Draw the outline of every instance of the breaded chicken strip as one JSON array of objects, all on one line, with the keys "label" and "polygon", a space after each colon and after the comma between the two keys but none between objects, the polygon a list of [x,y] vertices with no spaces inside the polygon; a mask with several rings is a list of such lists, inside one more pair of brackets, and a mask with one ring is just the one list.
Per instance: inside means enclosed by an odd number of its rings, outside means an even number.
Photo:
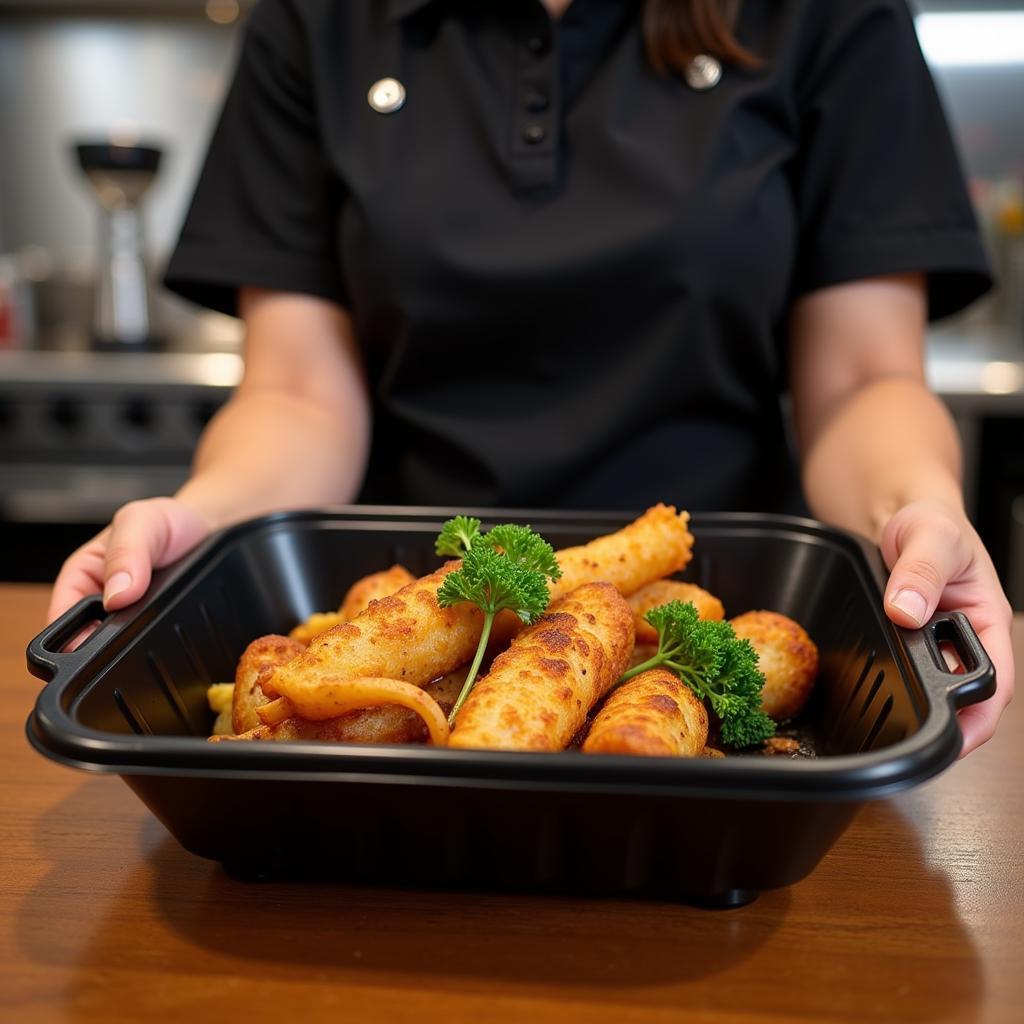
[{"label": "breaded chicken strip", "polygon": [[627,681],[609,696],[597,714],[582,747],[583,753],[602,753],[653,756],[697,757],[702,755],[708,735],[708,716],[702,701],[674,673],[658,667],[640,674]]},{"label": "breaded chicken strip", "polygon": [[[291,700],[298,715],[308,719],[333,718],[329,689],[357,676],[382,676],[421,685],[470,661],[482,630],[482,612],[465,602],[443,609],[437,603],[437,591],[446,574],[460,567],[460,561],[453,561],[386,598],[376,601],[350,622],[333,628],[313,639],[305,653],[273,674],[272,685],[277,692]],[[598,538],[586,545],[562,550],[556,554],[564,576],[551,586],[552,601],[585,583],[603,579],[628,594],[648,583],[683,568],[690,559],[693,539],[688,529],[688,514],[659,504],[621,530]],[[510,613],[503,613],[495,622],[495,635],[512,635],[508,624],[519,621]]]},{"label": "breaded chicken strip", "polygon": [[585,545],[560,550],[556,554],[563,576],[550,587],[552,601],[586,583],[596,581],[611,582],[625,597],[631,595],[647,584],[682,570],[692,558],[693,537],[688,528],[689,514],[659,503],[622,529],[599,537]]},{"label": "breaded chicken strip", "polygon": [[674,600],[693,603],[697,610],[699,618],[706,620],[724,620],[724,607],[718,598],[694,584],[675,580],[664,579],[652,582],[629,596],[628,601],[634,614],[637,644],[658,644],[658,631],[642,617],[652,608],[659,607]]},{"label": "breaded chicken strip", "polygon": [[818,672],[819,658],[817,647],[799,624],[786,616],[772,611],[757,610],[745,613],[730,620],[737,636],[749,640],[758,655],[759,667],[766,679],[762,694],[762,710],[776,721],[783,721],[793,717],[800,711],[808,697]]},{"label": "breaded chicken strip", "polygon": [[261,721],[256,712],[256,708],[269,702],[276,693],[264,693],[263,684],[268,681],[274,670],[303,652],[305,648],[301,643],[290,638],[276,635],[267,635],[256,639],[247,646],[237,665],[235,684],[232,696],[232,727],[235,733],[241,733],[260,725]]},{"label": "breaded chicken strip", "polygon": [[332,691],[342,687],[346,680],[363,676],[392,678],[422,686],[471,660],[482,630],[482,614],[476,606],[463,602],[444,609],[439,606],[436,593],[445,576],[459,567],[460,561],[450,561],[440,569],[404,587],[395,594],[376,601],[351,621],[333,628],[315,638],[303,653],[273,674],[271,682],[277,693],[290,699],[299,717],[318,720],[338,717],[332,701]]},{"label": "breaded chicken strip", "polygon": [[624,672],[633,644],[633,618],[627,604],[612,583],[598,582],[582,585],[553,604],[550,611],[516,637],[507,651],[496,658],[489,673],[479,680],[457,716],[449,747],[513,750],[556,751],[566,748],[594,706]]}]

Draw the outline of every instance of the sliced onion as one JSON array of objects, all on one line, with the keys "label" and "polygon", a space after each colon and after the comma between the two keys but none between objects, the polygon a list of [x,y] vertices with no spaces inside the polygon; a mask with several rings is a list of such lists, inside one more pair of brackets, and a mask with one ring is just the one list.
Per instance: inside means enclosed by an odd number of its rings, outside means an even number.
[{"label": "sliced onion", "polygon": [[295,707],[287,697],[280,697],[255,709],[257,714],[263,724],[273,726],[287,719],[295,716]]},{"label": "sliced onion", "polygon": [[328,677],[317,681],[315,701],[315,719],[338,717],[350,711],[372,707],[397,705],[407,708],[421,717],[428,730],[431,743],[436,746],[447,746],[449,729],[446,716],[436,700],[419,687],[409,683],[385,677],[358,677],[350,679],[337,679]]}]

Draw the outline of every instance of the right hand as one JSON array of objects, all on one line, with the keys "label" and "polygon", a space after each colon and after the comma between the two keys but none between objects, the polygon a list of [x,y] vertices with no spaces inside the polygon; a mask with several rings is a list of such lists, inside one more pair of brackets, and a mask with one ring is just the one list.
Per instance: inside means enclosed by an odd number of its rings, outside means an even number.
[{"label": "right hand", "polygon": [[83,597],[102,592],[105,611],[113,611],[122,608],[140,598],[148,587],[153,570],[167,565],[191,550],[210,534],[212,527],[196,510],[176,498],[160,497],[130,502],[117,511],[110,525],[76,551],[65,561],[54,585],[47,617],[48,623],[53,621]]}]

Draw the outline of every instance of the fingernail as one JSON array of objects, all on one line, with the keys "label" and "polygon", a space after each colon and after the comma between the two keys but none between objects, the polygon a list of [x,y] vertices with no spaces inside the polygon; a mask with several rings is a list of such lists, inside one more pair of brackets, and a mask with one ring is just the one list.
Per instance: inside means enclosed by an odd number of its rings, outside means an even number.
[{"label": "fingernail", "polygon": [[902,611],[920,626],[924,621],[927,610],[927,600],[919,593],[909,589],[904,589],[897,592],[891,601],[892,606]]},{"label": "fingernail", "polygon": [[132,577],[127,571],[120,571],[115,573],[105,582],[103,601],[107,603],[121,593],[130,587],[132,583]]}]

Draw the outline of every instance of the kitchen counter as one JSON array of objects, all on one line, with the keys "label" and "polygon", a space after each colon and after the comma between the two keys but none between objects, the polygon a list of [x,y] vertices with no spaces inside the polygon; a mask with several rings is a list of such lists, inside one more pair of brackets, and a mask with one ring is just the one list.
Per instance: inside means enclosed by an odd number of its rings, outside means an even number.
[{"label": "kitchen counter", "polygon": [[[60,768],[29,749],[22,728],[39,685],[24,668],[24,647],[42,622],[48,592],[45,587],[0,585],[0,805],[5,884],[0,892],[0,1017],[20,1021],[131,1022],[201,1020],[460,1022],[668,1021],[745,1024],[764,1021],[1016,1022],[1024,997],[1024,700],[1011,705],[995,740],[930,783],[866,807],[810,878],[734,911],[704,911],[657,901],[605,900],[304,884],[243,883],[181,849],[119,779]],[[1024,665],[1024,616],[1014,624],[1017,665]]]},{"label": "kitchen counter", "polygon": [[992,327],[962,325],[935,329],[927,335],[926,366],[928,382],[932,389],[943,398],[955,414],[962,417],[991,415],[1008,416],[1024,415],[1024,337]]},{"label": "kitchen counter", "polygon": [[[219,351],[212,349],[147,353],[103,353],[80,349],[0,350],[0,381],[56,386],[121,384],[232,388],[240,381],[244,364],[237,345]],[[957,410],[982,414],[991,410],[1013,409],[1015,413],[1024,413],[1024,338],[980,324],[938,328],[928,334],[927,371],[930,386]]]},{"label": "kitchen counter", "polygon": [[0,350],[0,381],[67,391],[69,387],[104,387],[110,385],[145,387],[206,387],[233,389],[241,379],[243,367],[242,356],[236,352],[222,351],[196,352],[95,352],[84,350],[58,351],[44,350]]}]

